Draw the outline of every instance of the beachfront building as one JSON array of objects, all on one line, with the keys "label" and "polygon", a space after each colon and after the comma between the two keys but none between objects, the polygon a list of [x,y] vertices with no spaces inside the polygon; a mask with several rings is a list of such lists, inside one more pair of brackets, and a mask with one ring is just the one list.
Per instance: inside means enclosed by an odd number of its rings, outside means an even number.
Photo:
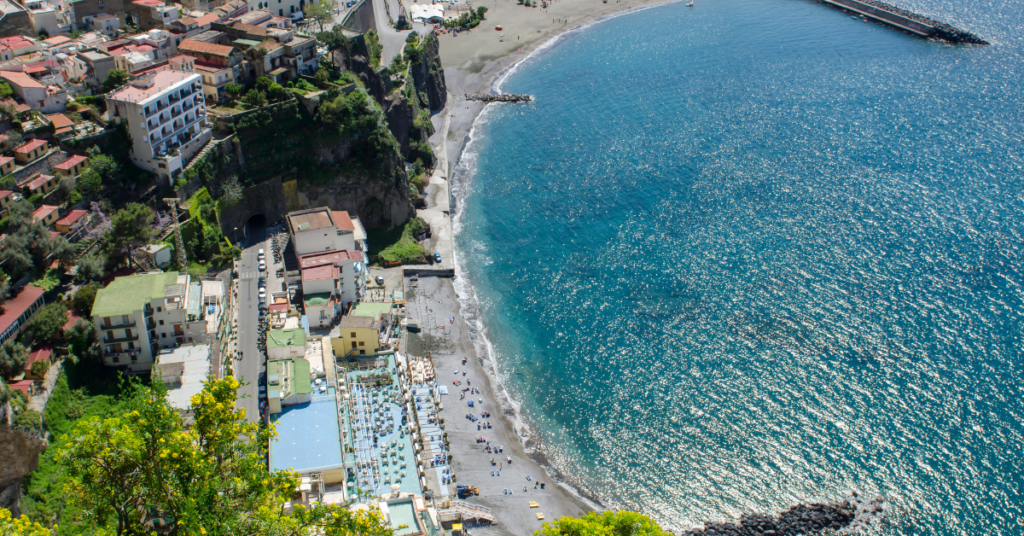
[{"label": "beachfront building", "polygon": [[20,289],[12,292],[10,297],[4,302],[0,316],[0,345],[18,334],[28,321],[45,303],[44,296],[45,292],[42,288],[31,285],[26,285]]},{"label": "beachfront building", "polygon": [[157,174],[171,185],[175,177],[181,173],[187,163],[212,137],[212,130],[207,126],[205,101],[202,97],[202,80],[198,74],[167,68],[145,75],[107,96],[108,112],[112,120],[126,122],[133,145],[130,158],[137,166]]},{"label": "beachfront building", "polygon": [[288,213],[286,220],[289,230],[290,237],[294,245],[296,255],[300,257],[307,254],[341,250],[355,250],[354,227],[351,219],[345,211],[332,211],[325,206]]},{"label": "beachfront building", "polygon": [[310,402],[313,393],[310,363],[303,358],[290,358],[267,362],[268,393],[268,404],[270,414],[281,413],[283,407]]},{"label": "beachfront building", "polygon": [[209,342],[216,331],[219,317],[218,305],[211,303],[216,297],[206,298],[201,282],[191,280],[187,274],[169,272],[143,274],[120,277],[97,293],[91,314],[103,352],[105,365],[127,368],[129,372],[149,371],[160,348],[173,348],[184,344]]},{"label": "beachfront building", "polygon": [[306,350],[306,338],[305,331],[299,327],[295,329],[273,330],[268,332],[266,341],[267,351],[267,359],[273,360],[304,357]]},{"label": "beachfront building", "polygon": [[336,357],[365,357],[377,355],[379,335],[379,323],[371,317],[362,317],[347,315],[342,317],[338,326],[338,335],[331,338],[332,349]]}]

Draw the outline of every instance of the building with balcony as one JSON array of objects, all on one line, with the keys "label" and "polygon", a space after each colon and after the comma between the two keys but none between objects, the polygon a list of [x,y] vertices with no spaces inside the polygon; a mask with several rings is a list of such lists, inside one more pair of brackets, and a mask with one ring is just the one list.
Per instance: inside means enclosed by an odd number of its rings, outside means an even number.
[{"label": "building with balcony", "polygon": [[105,365],[127,368],[129,372],[142,372],[150,370],[161,348],[174,348],[181,345],[208,343],[212,338],[208,324],[216,321],[217,315],[209,311],[200,282],[192,282],[188,275],[175,272],[152,273],[120,277],[97,293],[91,314],[103,352]]},{"label": "building with balcony", "polygon": [[124,24],[125,20],[125,8],[123,0],[70,0],[70,6],[74,14],[73,24],[80,30],[87,30],[91,29],[95,18],[101,16],[110,14],[116,16],[119,22],[118,27]]},{"label": "building with balcony", "polygon": [[206,125],[206,109],[201,76],[193,73],[166,68],[148,74],[107,95],[108,113],[112,120],[126,122],[133,142],[131,158],[136,165],[159,175],[171,184],[187,163],[211,138],[212,130]]},{"label": "building with balcony", "polygon": [[124,5],[126,20],[127,22],[133,24],[143,30],[148,30],[156,28],[160,28],[169,27],[170,23],[179,19],[179,15],[178,8],[173,5],[169,5],[160,0],[135,0]]}]

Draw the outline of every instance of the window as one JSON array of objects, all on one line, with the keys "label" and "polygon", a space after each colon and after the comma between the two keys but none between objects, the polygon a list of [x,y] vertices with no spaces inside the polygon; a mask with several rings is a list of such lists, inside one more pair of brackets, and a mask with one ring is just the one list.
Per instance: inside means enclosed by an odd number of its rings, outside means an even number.
[{"label": "window", "polygon": [[122,315],[122,324],[126,324],[129,323],[129,317],[125,315]]},{"label": "window", "polygon": [[359,345],[360,347],[364,347],[365,345],[365,343],[361,341],[360,340]]},{"label": "window", "polygon": [[359,354],[361,355],[365,355],[365,350],[359,350]]},{"label": "window", "polygon": [[166,333],[162,333],[161,336],[161,338],[166,338],[167,336],[167,334]]},{"label": "window", "polygon": [[357,347],[357,343],[353,341],[351,344],[353,349]]},{"label": "window", "polygon": [[116,355],[112,357],[112,363],[116,363],[115,364],[119,362],[119,359]]},{"label": "window", "polygon": [[159,320],[159,325],[162,325],[160,326],[164,325],[164,320]]},{"label": "window", "polygon": [[159,312],[157,313],[162,312],[162,308],[161,307],[157,307],[157,312]]},{"label": "window", "polygon": [[356,337],[356,333],[355,332],[351,332],[350,335],[353,339],[354,338]]}]

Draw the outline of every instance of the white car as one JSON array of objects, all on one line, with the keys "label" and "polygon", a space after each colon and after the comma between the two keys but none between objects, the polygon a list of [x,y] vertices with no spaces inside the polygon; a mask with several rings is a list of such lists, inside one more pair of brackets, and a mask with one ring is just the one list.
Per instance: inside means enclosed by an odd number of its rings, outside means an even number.
[{"label": "white car", "polygon": [[259,271],[261,272],[265,272],[267,269],[266,263],[265,262],[261,260],[259,263]]}]

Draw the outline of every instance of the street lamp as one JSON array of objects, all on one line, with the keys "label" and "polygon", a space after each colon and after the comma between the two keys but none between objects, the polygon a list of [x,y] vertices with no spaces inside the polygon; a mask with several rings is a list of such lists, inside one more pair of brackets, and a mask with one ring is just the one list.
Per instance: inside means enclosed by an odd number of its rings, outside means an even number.
[{"label": "street lamp", "polygon": [[237,227],[234,227],[234,234],[236,245],[238,244],[237,235]]}]

